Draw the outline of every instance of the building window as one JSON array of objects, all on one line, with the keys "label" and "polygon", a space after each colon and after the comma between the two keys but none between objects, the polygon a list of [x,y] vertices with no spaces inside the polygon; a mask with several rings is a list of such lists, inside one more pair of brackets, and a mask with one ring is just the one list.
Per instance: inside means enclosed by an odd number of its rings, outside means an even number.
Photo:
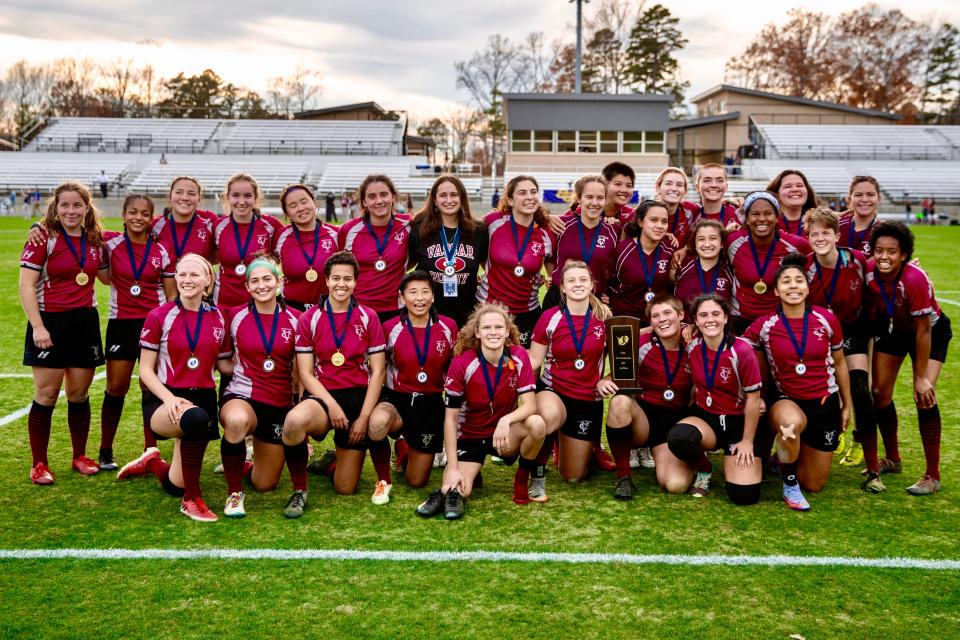
[{"label": "building window", "polygon": [[532,149],[531,143],[533,131],[528,130],[518,130],[514,131],[511,131],[511,152],[530,152]]},{"label": "building window", "polygon": [[625,131],[623,134],[623,153],[643,153],[643,132],[629,132]]},{"label": "building window", "polygon": [[665,137],[663,131],[648,131],[644,133],[645,142],[644,149],[644,153],[665,153]]},{"label": "building window", "polygon": [[576,140],[576,131],[557,131],[557,152],[562,153],[574,153],[577,151]]},{"label": "building window", "polygon": [[618,145],[619,139],[619,133],[615,131],[601,131],[600,134],[599,153],[618,153],[619,151]]},{"label": "building window", "polygon": [[597,141],[598,131],[579,131],[578,134],[579,137],[578,142],[578,151],[581,153],[597,153]]},{"label": "building window", "polygon": [[534,152],[544,152],[551,153],[554,151],[553,136],[554,131],[534,131]]}]

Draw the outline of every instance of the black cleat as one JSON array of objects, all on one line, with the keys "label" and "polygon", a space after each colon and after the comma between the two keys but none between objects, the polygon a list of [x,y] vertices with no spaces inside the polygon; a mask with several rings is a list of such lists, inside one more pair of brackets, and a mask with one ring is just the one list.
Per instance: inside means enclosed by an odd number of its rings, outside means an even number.
[{"label": "black cleat", "polygon": [[290,519],[301,518],[308,503],[308,496],[306,491],[300,490],[294,490],[283,509],[283,513],[286,518]]},{"label": "black cleat", "polygon": [[119,469],[114,457],[112,448],[102,448],[99,450],[98,461],[99,469],[105,471],[113,471]]},{"label": "black cleat", "polygon": [[443,512],[445,503],[445,495],[438,489],[431,492],[428,496],[416,509],[417,515],[426,518],[433,517]]},{"label": "black cleat", "polygon": [[444,515],[447,520],[455,520],[463,517],[465,511],[464,506],[464,500],[460,493],[455,488],[446,494],[446,501]]},{"label": "black cleat", "polygon": [[618,478],[614,492],[614,498],[618,500],[625,501],[632,500],[634,488],[631,478],[627,476]]},{"label": "black cleat", "polygon": [[330,466],[336,462],[336,450],[327,450],[316,460],[308,464],[307,471],[312,474],[324,476],[330,476]]}]

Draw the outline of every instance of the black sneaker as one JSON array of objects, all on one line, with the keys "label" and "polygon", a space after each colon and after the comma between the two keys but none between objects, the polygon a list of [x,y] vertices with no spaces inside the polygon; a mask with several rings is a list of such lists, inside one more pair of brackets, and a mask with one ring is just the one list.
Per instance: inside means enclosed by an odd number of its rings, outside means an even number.
[{"label": "black sneaker", "polygon": [[441,513],[444,509],[445,501],[445,495],[438,489],[431,492],[428,496],[416,509],[417,515],[426,518],[432,517]]},{"label": "black sneaker", "polygon": [[98,461],[99,469],[105,471],[113,471],[118,469],[118,465],[115,461],[112,448],[103,448],[99,450]]},{"label": "black sneaker", "polygon": [[327,450],[316,460],[307,465],[307,472],[317,475],[330,476],[329,468],[336,460],[336,450]]},{"label": "black sneaker", "polygon": [[284,516],[289,519],[298,518],[302,516],[308,503],[307,492],[302,490],[294,490],[287,502],[283,510]]},{"label": "black sneaker", "polygon": [[464,514],[464,501],[459,491],[453,489],[447,493],[444,515],[447,520],[455,520],[461,518]]},{"label": "black sneaker", "polygon": [[632,500],[634,487],[631,478],[627,476],[624,476],[617,479],[616,486],[613,494],[615,499],[623,501]]}]

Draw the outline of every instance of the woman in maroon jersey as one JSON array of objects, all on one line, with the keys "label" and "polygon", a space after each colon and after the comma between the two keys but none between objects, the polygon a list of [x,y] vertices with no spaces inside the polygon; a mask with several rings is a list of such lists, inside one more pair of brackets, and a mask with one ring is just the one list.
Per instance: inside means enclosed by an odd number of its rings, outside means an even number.
[{"label": "woman in maroon jersey", "polygon": [[172,180],[169,192],[169,209],[153,220],[151,232],[175,262],[187,253],[195,253],[210,261],[214,260],[215,252],[213,225],[216,221],[216,215],[211,211],[198,208],[203,195],[202,187],[196,178],[188,176],[179,176]]},{"label": "woman in maroon jersey", "polygon": [[811,508],[801,489],[818,492],[826,485],[834,452],[837,447],[840,433],[848,426],[852,408],[849,379],[843,352],[843,336],[839,320],[831,311],[823,307],[808,305],[809,285],[806,274],[807,258],[792,253],[784,258],[775,276],[775,291],[781,303],[779,312],[757,319],[747,330],[743,338],[765,353],[769,376],[774,382],[773,394],[767,394],[770,405],[768,419],[775,436],[776,451],[783,483],[783,500],[792,510],[805,511]]},{"label": "woman in maroon jersey", "polygon": [[686,249],[689,256],[678,268],[671,267],[671,277],[675,282],[675,293],[689,313],[691,301],[700,295],[714,293],[729,301],[733,291],[733,275],[730,270],[724,250],[727,234],[725,228],[719,221],[711,219],[701,219],[696,223],[691,231]]},{"label": "woman in maroon jersey", "polygon": [[[153,202],[147,195],[128,195],[122,206],[123,232],[104,231],[105,250],[110,268],[110,308],[107,326],[105,355],[107,380],[101,412],[101,433],[99,464],[101,470],[117,470],[113,452],[114,438],[119,424],[134,365],[140,354],[140,335],[146,316],[156,307],[175,297],[174,266],[165,249],[155,241],[149,231],[154,212]],[[156,441],[148,423],[143,423],[144,448],[156,447]]]},{"label": "woman in maroon jersey", "polygon": [[67,422],[71,436],[73,469],[84,475],[93,475],[99,471],[99,466],[85,455],[90,421],[89,389],[96,367],[104,362],[93,280],[97,277],[106,280],[107,267],[103,255],[103,235],[90,192],[83,185],[68,182],[58,186],[49,202],[41,229],[33,230],[41,236],[38,246],[27,241],[20,259],[19,296],[28,321],[24,347],[23,364],[31,367],[34,384],[34,397],[28,416],[28,430],[33,461],[30,479],[36,485],[53,485],[54,477],[48,466],[47,452],[53,413],[61,387],[65,388],[68,403]]},{"label": "woman in maroon jersey", "polygon": [[167,464],[156,447],[150,447],[138,458],[120,469],[118,481],[149,474],[156,476],[167,493],[182,498],[180,512],[195,521],[212,522],[218,518],[207,506],[201,497],[200,472],[208,442],[219,437],[216,389],[213,372],[229,373],[232,368],[230,344],[222,313],[203,300],[212,292],[214,276],[211,264],[201,256],[187,252],[179,261],[176,269],[177,299],[159,306],[147,316],[141,336],[140,375],[145,389],[142,401],[143,414],[158,439],[174,439],[173,463]]},{"label": "woman in maroon jersey", "polygon": [[[349,251],[341,251],[330,257],[324,265],[324,273],[330,294],[323,303],[302,314],[298,322],[296,350],[299,381],[305,391],[299,404],[290,410],[284,423],[282,442],[294,490],[283,511],[287,518],[299,518],[307,504],[307,435],[321,441],[330,430],[334,430],[335,455],[317,461],[319,472],[333,477],[333,489],[340,494],[353,494],[357,489],[366,451],[371,445],[368,435],[369,418],[380,397],[385,371],[385,344],[381,325],[374,310],[355,301],[354,294],[360,266]],[[378,478],[389,483],[389,446],[385,469],[374,460]]]},{"label": "woman in maroon jersey", "polygon": [[528,493],[530,501],[547,502],[545,474],[555,435],[559,431],[559,448],[558,469],[565,480],[577,482],[586,478],[595,447],[599,445],[602,431],[603,403],[597,388],[603,371],[606,336],[604,321],[611,316],[609,308],[595,296],[592,272],[581,260],[568,260],[562,269],[560,290],[562,297],[559,305],[546,309],[535,327],[529,354],[534,371],[542,370],[537,387],[538,412],[545,422],[547,435],[536,462]]},{"label": "woman in maroon jersey", "polygon": [[666,238],[668,226],[668,206],[662,202],[646,200],[637,207],[635,220],[624,228],[625,237],[618,243],[609,282],[609,297],[614,315],[626,315],[636,317],[646,324],[645,306],[656,294],[663,291],[672,291],[669,269],[673,250]]},{"label": "woman in maroon jersey", "polygon": [[670,247],[675,250],[686,244],[690,228],[690,222],[687,211],[683,206],[683,201],[688,191],[688,181],[685,172],[677,167],[667,167],[658,174],[654,184],[654,198],[667,205],[668,219],[668,227],[665,237]]},{"label": "woman in maroon jersey", "polygon": [[[428,482],[435,455],[442,450],[444,409],[442,393],[444,381],[458,331],[456,323],[450,318],[438,314],[434,307],[433,283],[430,274],[420,270],[407,273],[402,281],[400,292],[404,305],[400,315],[387,321],[384,326],[387,351],[387,377],[381,400],[372,413],[369,424],[369,435],[372,441],[383,441],[386,436],[403,437],[397,440],[398,463],[404,470],[410,487],[423,488]],[[385,504],[389,499],[391,485],[378,482],[372,500],[373,504]],[[389,465],[389,448],[385,459]]]},{"label": "woman in maroon jersey", "polygon": [[262,198],[259,186],[253,177],[245,173],[237,173],[229,178],[224,188],[222,198],[224,207],[229,213],[215,222],[213,230],[217,261],[219,265],[213,298],[215,304],[225,311],[244,304],[250,299],[244,276],[248,265],[258,254],[273,251],[274,239],[283,226],[275,217],[259,212]]},{"label": "woman in maroon jersey", "polygon": [[667,444],[671,453],[697,473],[689,492],[695,497],[708,496],[712,465],[704,452],[722,449],[724,456],[724,473],[728,498],[736,505],[750,505],[759,501],[762,473],[760,456],[763,452],[756,439],[761,403],[761,376],[757,358],[750,344],[732,333],[729,321],[730,317],[728,303],[713,293],[696,298],[691,306],[697,331],[686,347],[695,388],[693,412],[671,428],[667,436]]},{"label": "woman in maroon jersey", "polygon": [[523,346],[528,346],[534,327],[542,312],[538,293],[546,279],[541,272],[545,266],[549,277],[555,253],[555,241],[548,229],[548,212],[541,202],[539,186],[533,176],[519,175],[509,179],[497,208],[484,218],[490,240],[488,258],[477,294],[477,302],[482,303],[498,302],[504,304],[515,319]]},{"label": "woman in maroon jersey", "polygon": [[780,172],[767,186],[766,191],[775,194],[780,204],[780,215],[777,221],[778,229],[792,235],[799,236],[803,235],[804,218],[806,213],[817,206],[817,198],[813,188],[803,173],[793,169],[787,169]]},{"label": "woman in maroon jersey", "polygon": [[869,255],[871,251],[871,233],[878,220],[878,210],[881,198],[879,183],[873,176],[854,176],[851,181],[848,194],[850,210],[842,214],[839,221],[839,246],[847,247]]},{"label": "woman in maroon jersey", "polygon": [[740,227],[742,222],[738,215],[736,207],[724,201],[724,196],[728,188],[727,171],[725,167],[716,163],[708,163],[701,166],[697,174],[695,185],[697,191],[701,199],[700,205],[687,202],[683,203],[691,214],[693,225],[702,220],[717,220],[727,231],[733,231]]},{"label": "woman in maroon jersey", "polygon": [[690,366],[681,332],[681,321],[684,316],[683,306],[678,298],[666,292],[656,295],[648,304],[648,312],[651,322],[652,331],[641,335],[638,342],[638,371],[642,391],[635,397],[619,394],[616,386],[608,377],[601,381],[597,391],[606,396],[611,396],[607,419],[606,432],[616,464],[617,480],[613,498],[620,500],[631,500],[634,488],[629,462],[631,448],[642,446],[649,448],[654,459],[658,484],[663,489],[673,494],[685,492],[691,485],[693,473],[689,467],[674,456],[667,445],[667,435],[671,427],[681,421],[688,412],[692,382]]},{"label": "woman in maroon jersey", "polygon": [[444,425],[444,444],[448,459],[441,489],[435,490],[417,509],[418,515],[429,518],[442,512],[451,520],[464,516],[464,499],[471,495],[487,455],[498,455],[509,465],[519,457],[520,461],[514,480],[513,501],[518,504],[529,504],[528,481],[545,436],[545,423],[537,413],[535,376],[527,353],[519,344],[519,333],[505,307],[497,304],[485,304],[477,307],[458,336],[445,384],[446,406]]},{"label": "woman in maroon jersey", "polygon": [[301,184],[293,184],[284,188],[279,199],[282,209],[291,223],[277,235],[275,253],[280,257],[284,279],[283,295],[287,305],[302,312],[316,305],[322,296],[328,293],[325,279],[322,275],[325,261],[338,250],[337,228],[318,220],[314,194],[308,186]]},{"label": "woman in maroon jersey", "polygon": [[385,175],[369,175],[362,182],[358,190],[362,216],[348,221],[341,226],[338,233],[339,250],[352,252],[360,266],[355,295],[358,302],[375,310],[381,322],[398,315],[400,310],[397,295],[400,281],[407,268],[408,258],[410,215],[396,214],[395,209],[399,196],[391,179]]},{"label": "woman in maroon jersey", "polygon": [[254,458],[249,477],[256,491],[272,491],[277,486],[285,461],[282,443],[283,424],[292,404],[294,389],[293,368],[298,312],[289,309],[277,299],[283,283],[278,264],[272,257],[262,256],[250,262],[244,274],[251,302],[230,311],[229,333],[235,352],[233,374],[220,400],[220,421],[224,428],[220,450],[228,494],[224,514],[229,517],[245,517],[245,495],[242,489],[246,451],[245,438],[253,435]]},{"label": "woman in maroon jersey", "polygon": [[946,358],[952,333],[949,320],[937,302],[930,279],[920,268],[910,263],[913,254],[914,236],[908,227],[900,222],[881,222],[874,227],[872,238],[874,269],[866,276],[869,289],[868,304],[876,321],[873,364],[872,368],[874,397],[877,421],[885,449],[884,462],[877,464],[876,433],[860,433],[869,480],[880,473],[900,473],[902,469],[897,442],[898,419],[893,399],[894,388],[903,359],[909,354],[913,365],[913,394],[926,465],[924,475],[906,490],[913,495],[929,495],[941,490],[939,462],[940,458],[941,420],[935,387]]}]

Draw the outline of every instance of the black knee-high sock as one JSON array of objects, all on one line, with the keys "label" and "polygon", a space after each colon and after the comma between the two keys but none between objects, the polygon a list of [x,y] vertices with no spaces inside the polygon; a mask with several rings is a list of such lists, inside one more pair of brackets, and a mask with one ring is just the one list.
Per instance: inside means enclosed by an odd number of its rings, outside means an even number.
[{"label": "black knee-high sock", "polygon": [[72,450],[72,455],[75,460],[85,454],[87,441],[89,433],[91,413],[89,398],[79,402],[68,402],[68,409],[67,420],[71,438]]},{"label": "black knee-high sock", "polygon": [[780,469],[782,481],[785,486],[794,486],[798,484],[797,475],[797,471],[798,463],[795,461],[791,463],[786,463],[780,462]]},{"label": "black knee-high sock", "polygon": [[224,475],[227,485],[228,493],[240,492],[242,489],[243,469],[246,451],[245,442],[231,443],[223,436],[220,443],[220,450],[224,471]]},{"label": "black knee-high sock", "polygon": [[940,479],[939,461],[940,457],[941,429],[941,418],[938,405],[936,404],[928,408],[917,408],[919,428],[926,464],[926,475],[938,480]]},{"label": "black knee-high sock", "polygon": [[125,396],[115,396],[105,391],[101,411],[101,428],[100,449],[110,449],[112,448],[124,406]]},{"label": "black knee-high sock", "polygon": [[862,434],[865,430],[873,433],[874,443],[876,438],[876,415],[871,392],[869,387],[868,372],[863,370],[851,370],[849,374],[852,398],[855,417],[855,429],[853,433],[854,440],[862,443]]},{"label": "black knee-high sock", "polygon": [[899,461],[900,457],[898,443],[898,418],[894,402],[891,401],[889,405],[877,409],[876,414],[878,426],[882,438],[885,451],[885,457],[895,462]]}]

